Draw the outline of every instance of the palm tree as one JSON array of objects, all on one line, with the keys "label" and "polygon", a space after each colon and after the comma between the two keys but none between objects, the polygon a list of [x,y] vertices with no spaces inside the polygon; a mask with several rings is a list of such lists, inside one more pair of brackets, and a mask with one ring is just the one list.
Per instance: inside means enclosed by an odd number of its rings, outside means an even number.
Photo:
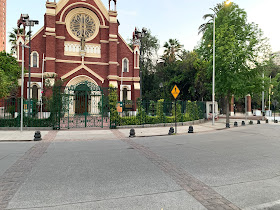
[{"label": "palm tree", "polygon": [[177,60],[177,57],[179,53],[180,53],[183,46],[184,45],[181,45],[177,39],[169,39],[169,41],[165,43],[163,47],[165,48],[163,58],[166,62],[171,63]]},{"label": "palm tree", "polygon": [[[18,33],[21,35],[23,35],[24,31],[24,29],[23,28],[17,29],[18,28],[13,28],[11,33],[10,31],[9,34],[9,41],[11,44],[11,51],[14,52],[17,46],[16,41],[17,41],[17,37]],[[26,34],[26,38],[24,39],[28,39],[30,33],[28,32]]]},{"label": "palm tree", "polygon": [[203,25],[200,25],[198,29],[199,29],[199,30],[198,34],[202,33],[204,34],[206,30],[211,23],[213,23],[214,18],[214,14],[215,16],[224,6],[224,4],[220,3],[218,3],[214,8],[210,8],[210,10],[211,10],[215,13],[213,14],[205,14],[203,17],[204,20],[208,19],[209,18],[210,18],[207,22],[202,24]]}]

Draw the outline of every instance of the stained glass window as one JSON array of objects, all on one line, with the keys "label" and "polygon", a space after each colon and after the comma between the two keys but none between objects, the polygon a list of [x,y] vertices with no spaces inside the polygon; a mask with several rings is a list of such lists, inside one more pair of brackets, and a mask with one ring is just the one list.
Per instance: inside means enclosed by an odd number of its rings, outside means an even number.
[{"label": "stained glass window", "polygon": [[72,32],[76,37],[81,38],[83,33],[85,38],[90,38],[94,33],[96,29],[96,26],[92,17],[86,14],[76,14],[72,19],[70,23],[70,28]]},{"label": "stained glass window", "polygon": [[127,59],[124,59],[123,64],[124,65],[123,68],[123,72],[128,72],[128,63]]},{"label": "stained glass window", "polygon": [[38,60],[37,54],[35,51],[32,56],[33,58],[32,57],[33,61],[33,66],[31,67],[38,67],[37,59]]}]

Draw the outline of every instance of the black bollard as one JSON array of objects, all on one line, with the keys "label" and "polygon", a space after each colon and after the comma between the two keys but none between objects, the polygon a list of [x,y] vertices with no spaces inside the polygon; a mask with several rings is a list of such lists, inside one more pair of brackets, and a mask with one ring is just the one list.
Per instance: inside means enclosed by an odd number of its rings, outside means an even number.
[{"label": "black bollard", "polygon": [[257,124],[261,124],[259,119],[257,122]]},{"label": "black bollard", "polygon": [[266,123],[269,123],[268,119],[266,119]]},{"label": "black bollard", "polygon": [[193,126],[189,126],[188,134],[189,133],[194,133],[194,129]]},{"label": "black bollard", "polygon": [[243,122],[242,120],[242,126],[245,126],[246,125],[244,120]]},{"label": "black bollard", "polygon": [[230,128],[230,124],[228,123],[226,123],[226,128]]},{"label": "black bollard", "polygon": [[136,137],[135,132],[135,131],[136,130],[132,129],[131,128],[129,137],[131,138]]},{"label": "black bollard", "polygon": [[168,135],[173,135],[174,133],[174,128],[172,127],[170,127]]},{"label": "black bollard", "polygon": [[275,120],[274,123],[278,123],[278,120]]},{"label": "black bollard", "polygon": [[42,140],[40,131],[36,131],[34,137],[34,141],[41,141]]},{"label": "black bollard", "polygon": [[249,125],[253,125],[253,122],[252,119],[249,123]]},{"label": "black bollard", "polygon": [[236,122],[234,122],[234,127],[238,127],[238,123]]}]

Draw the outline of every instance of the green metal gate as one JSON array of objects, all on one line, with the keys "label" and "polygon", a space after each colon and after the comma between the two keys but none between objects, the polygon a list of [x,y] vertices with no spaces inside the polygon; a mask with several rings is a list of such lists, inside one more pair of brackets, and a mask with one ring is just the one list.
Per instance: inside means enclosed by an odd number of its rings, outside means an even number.
[{"label": "green metal gate", "polygon": [[110,123],[109,115],[105,105],[104,104],[104,94],[102,88],[90,82],[85,81],[69,87],[65,87],[64,93],[62,99],[63,106],[62,111],[60,118],[60,129],[67,128],[67,129],[76,128],[101,127],[99,128],[109,127]]}]

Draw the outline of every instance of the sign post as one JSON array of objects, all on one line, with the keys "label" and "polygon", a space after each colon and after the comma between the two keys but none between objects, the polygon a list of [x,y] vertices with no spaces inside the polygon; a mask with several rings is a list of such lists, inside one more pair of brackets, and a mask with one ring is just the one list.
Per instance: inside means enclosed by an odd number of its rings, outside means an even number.
[{"label": "sign post", "polygon": [[273,102],[274,110],[274,124],[276,121],[275,120],[275,116],[276,106],[278,105],[278,101],[274,100]]},{"label": "sign post", "polygon": [[175,85],[171,92],[175,100],[175,132],[177,135],[177,107],[176,106],[177,98],[180,92],[179,87],[178,89],[177,85]]}]

